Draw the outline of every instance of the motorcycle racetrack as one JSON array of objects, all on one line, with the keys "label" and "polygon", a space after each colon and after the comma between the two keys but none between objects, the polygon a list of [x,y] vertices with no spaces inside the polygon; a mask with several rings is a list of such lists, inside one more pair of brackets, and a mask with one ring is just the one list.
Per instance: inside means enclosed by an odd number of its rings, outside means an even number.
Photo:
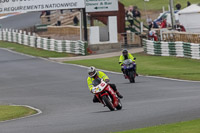
[{"label": "motorcycle racetrack", "polygon": [[40,21],[40,14],[42,13],[38,12],[28,12],[30,13],[15,14],[11,16],[13,17],[6,17],[5,15],[5,19],[3,16],[3,19],[0,19],[0,23],[2,27],[2,28],[7,29],[5,28],[10,29],[21,29],[33,27],[34,25],[42,23]]},{"label": "motorcycle racetrack", "polygon": [[175,122],[190,120],[200,118],[200,87],[199,89],[200,82],[191,82],[157,78],[140,76],[136,78],[136,83],[130,84],[128,80],[124,79],[121,74],[105,72],[111,78],[111,83],[115,83],[118,89],[124,97],[121,101],[123,106],[123,110],[110,112],[108,108],[96,103],[97,104],[92,103],[93,95],[89,91],[87,87],[87,69],[83,67],[80,67],[68,64],[61,64],[38,58],[15,53],[4,49],[0,49],[0,80],[1,84],[0,89],[0,103],[3,104],[28,105],[36,108],[42,111],[42,113],[32,117],[0,123],[1,133],[94,133],[105,133],[125,130]]}]

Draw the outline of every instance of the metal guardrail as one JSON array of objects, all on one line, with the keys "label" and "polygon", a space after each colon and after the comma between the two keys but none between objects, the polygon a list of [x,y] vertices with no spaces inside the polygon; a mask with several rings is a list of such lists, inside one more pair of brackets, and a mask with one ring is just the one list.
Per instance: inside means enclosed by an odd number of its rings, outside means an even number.
[{"label": "metal guardrail", "polygon": [[[135,18],[134,17],[132,18],[133,22],[133,26],[135,27],[131,27],[131,26],[125,29],[127,30],[125,31],[129,30],[133,32],[136,32],[137,34],[141,34],[141,30],[143,33],[144,29],[145,28],[146,28],[148,32],[149,27],[144,24],[142,23],[144,22],[141,22]],[[128,21],[128,20],[127,19],[127,21]]]},{"label": "metal guardrail", "polygon": [[[135,22],[139,25],[138,28],[141,29],[141,25],[140,27],[141,22],[135,18],[133,17],[134,22]],[[144,24],[143,23],[143,27],[148,28],[146,29],[150,28]]]},{"label": "metal guardrail", "polygon": [[73,20],[74,16],[78,16],[79,14],[79,12],[75,11],[77,12],[63,11],[62,15],[59,11],[53,11],[52,10],[51,15],[47,15],[47,16],[45,15],[41,16],[41,23],[43,24],[55,26],[59,20],[61,22],[61,26],[62,25],[72,24],[73,22]]}]

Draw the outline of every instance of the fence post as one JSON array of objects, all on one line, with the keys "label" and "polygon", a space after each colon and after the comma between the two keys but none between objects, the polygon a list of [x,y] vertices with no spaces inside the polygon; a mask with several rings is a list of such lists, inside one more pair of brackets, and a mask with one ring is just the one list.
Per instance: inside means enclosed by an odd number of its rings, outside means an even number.
[{"label": "fence post", "polygon": [[140,32],[143,33],[143,28],[144,30],[143,23],[143,22],[140,22]]},{"label": "fence post", "polygon": [[88,42],[84,42],[84,55],[88,55],[87,49],[88,47]]}]

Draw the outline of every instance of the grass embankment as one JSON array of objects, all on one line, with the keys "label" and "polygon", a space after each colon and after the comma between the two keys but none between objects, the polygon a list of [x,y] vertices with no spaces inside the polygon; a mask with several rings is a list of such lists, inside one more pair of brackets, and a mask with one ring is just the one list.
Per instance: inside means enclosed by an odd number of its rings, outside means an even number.
[{"label": "grass embankment", "polygon": [[139,129],[126,131],[120,132],[116,132],[119,133],[199,133],[200,131],[200,120],[192,120],[194,121],[183,122],[172,124],[163,125],[151,127]]},{"label": "grass embankment", "polygon": [[[172,78],[189,80],[193,80],[200,81],[200,61],[191,59],[183,58],[171,57],[151,56],[143,54],[134,54],[134,57],[136,57],[137,69],[138,73],[144,75],[156,76]],[[94,59],[89,60],[71,61],[65,62],[68,63],[77,64],[87,66],[94,66],[97,68],[111,71],[120,72],[120,67],[118,63],[118,58],[120,57],[114,57],[110,58]]]},{"label": "grass embankment", "polygon": [[73,55],[65,53],[61,53],[50,51],[44,50],[36,48],[33,48],[31,47],[18,44],[6,42],[0,41],[0,47],[10,49],[14,51],[15,51],[26,54],[34,56],[42,57],[46,58],[51,57],[66,57],[71,56]]},{"label": "grass embankment", "polygon": [[20,106],[14,106],[4,105],[0,105],[0,121],[3,121],[10,120],[18,118],[32,115],[37,113],[38,112],[34,110],[26,107]]},{"label": "grass embankment", "polygon": [[[170,0],[149,0],[149,2],[145,2],[145,5],[144,4],[144,0],[119,0],[127,7],[131,5],[136,6],[140,9],[143,10],[145,10],[145,7],[146,5],[146,10],[161,10],[163,6],[164,6],[166,10],[168,9],[169,1]],[[174,6],[178,3],[180,3],[182,7],[181,7],[182,9],[186,7],[187,5],[187,1],[185,0],[174,0]],[[200,1],[198,0],[189,0],[191,4],[193,4],[200,3]]]}]

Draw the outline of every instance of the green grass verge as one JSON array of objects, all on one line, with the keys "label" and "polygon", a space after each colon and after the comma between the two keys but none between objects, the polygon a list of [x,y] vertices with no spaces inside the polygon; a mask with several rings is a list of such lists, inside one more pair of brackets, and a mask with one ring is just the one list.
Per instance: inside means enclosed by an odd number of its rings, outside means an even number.
[{"label": "green grass verge", "polygon": [[[145,5],[144,6],[144,0],[120,0],[127,8],[130,5],[136,6],[140,8],[138,9],[144,10],[145,8],[145,6],[146,4],[146,9],[149,10],[161,10],[163,6],[165,6],[165,10],[168,10],[169,0],[149,0],[149,2],[145,2],[145,4]],[[174,5],[177,5],[175,4],[180,3],[182,7],[182,9],[186,7],[187,5],[187,1],[185,0],[174,0]],[[191,4],[193,4],[200,3],[200,1],[198,0],[189,0]]]},{"label": "green grass verge", "polygon": [[34,110],[26,107],[20,106],[14,106],[4,105],[0,105],[0,121],[3,121],[10,120],[18,118],[32,115],[37,113],[38,112]]},{"label": "green grass verge", "polygon": [[11,50],[26,54],[34,56],[42,57],[46,58],[51,57],[64,57],[73,56],[73,55],[65,53],[61,53],[50,51],[40,49],[36,48],[34,48],[27,46],[21,45],[19,44],[6,42],[0,41],[0,47],[5,48],[11,49]]},{"label": "green grass verge", "polygon": [[195,120],[191,121],[183,122],[172,124],[170,124],[157,126],[145,128],[132,130],[120,132],[116,132],[119,133],[200,133],[200,120]]},{"label": "green grass verge", "polygon": [[[200,81],[200,61],[187,58],[168,57],[154,56],[150,56],[145,54],[139,53],[141,54],[134,54],[134,57],[136,57],[137,69],[138,73],[144,75],[156,76],[172,78],[179,79],[191,80]],[[90,66],[94,66],[97,68],[112,71],[119,72],[121,71],[118,62],[119,57],[110,57],[112,58],[92,59],[88,60],[72,61],[68,61],[65,63],[80,64],[78,65]]]}]

